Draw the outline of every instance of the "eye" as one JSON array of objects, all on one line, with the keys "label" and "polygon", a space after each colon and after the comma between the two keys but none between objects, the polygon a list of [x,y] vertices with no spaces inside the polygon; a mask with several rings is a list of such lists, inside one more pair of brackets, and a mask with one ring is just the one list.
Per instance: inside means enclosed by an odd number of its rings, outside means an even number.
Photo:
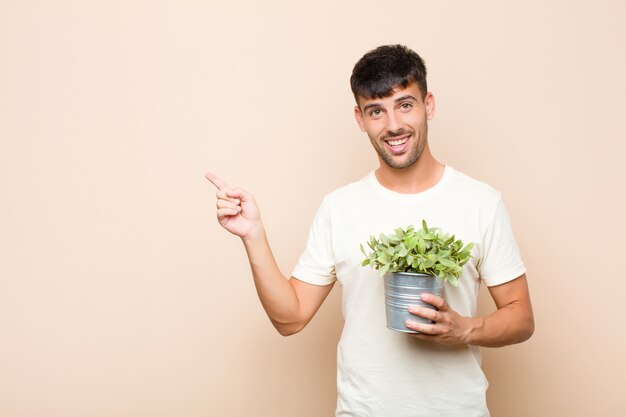
[{"label": "eye", "polygon": [[381,109],[374,109],[369,113],[370,117],[374,117],[375,118],[381,116],[382,112]]},{"label": "eye", "polygon": [[408,102],[403,102],[405,103],[401,103],[400,108],[403,110],[409,110],[413,107],[412,103]]}]

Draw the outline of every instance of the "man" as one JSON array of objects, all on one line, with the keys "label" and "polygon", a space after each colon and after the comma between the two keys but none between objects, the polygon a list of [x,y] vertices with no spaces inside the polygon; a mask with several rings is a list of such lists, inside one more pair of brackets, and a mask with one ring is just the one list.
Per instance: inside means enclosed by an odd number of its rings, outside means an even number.
[{"label": "man", "polygon": [[[313,223],[306,248],[289,280],[281,274],[272,255],[255,202],[248,192],[231,188],[211,173],[206,176],[217,188],[217,217],[223,227],[243,240],[261,302],[276,329],[283,335],[293,334],[305,328],[338,279],[342,285],[345,324],[338,348],[338,391],[337,416],[409,417],[420,416],[488,416],[485,397],[487,382],[480,368],[479,346],[501,346],[524,341],[533,333],[534,323],[524,268],[500,194],[490,187],[439,162],[432,156],[428,142],[428,122],[434,115],[436,99],[426,86],[426,69],[422,60],[414,51],[399,45],[389,45],[367,52],[354,67],[350,83],[357,103],[354,112],[359,128],[366,133],[379,156],[380,167],[359,181],[345,186],[325,197]],[[411,314],[433,320],[434,325],[407,321],[406,326],[420,333],[411,335],[386,329],[382,279],[374,269],[360,267],[363,257],[358,246],[372,234],[387,233],[410,224],[420,225],[421,218],[468,243],[474,241],[473,258],[464,267],[458,288],[445,285],[443,298],[428,294],[422,298],[438,310],[410,307]],[[486,317],[476,317],[476,298],[481,281],[487,285],[497,307],[496,311]]]}]

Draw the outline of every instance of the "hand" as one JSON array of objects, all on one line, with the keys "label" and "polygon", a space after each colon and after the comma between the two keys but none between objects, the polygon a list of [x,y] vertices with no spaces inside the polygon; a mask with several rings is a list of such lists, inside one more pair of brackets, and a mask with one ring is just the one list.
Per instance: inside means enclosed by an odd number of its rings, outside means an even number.
[{"label": "hand", "polygon": [[468,343],[469,335],[472,329],[469,318],[463,317],[450,308],[448,304],[441,298],[431,294],[426,293],[421,296],[423,301],[436,307],[439,310],[433,310],[428,308],[415,306],[409,306],[409,312],[414,315],[419,316],[434,321],[434,324],[428,324],[407,320],[405,324],[407,327],[420,333],[411,335],[419,339],[431,341],[444,344],[464,344]]},{"label": "hand", "polygon": [[255,232],[262,230],[262,225],[258,208],[252,196],[248,193],[240,189],[232,189],[223,181],[211,173],[206,173],[205,176],[217,189],[217,218],[222,227],[234,234],[242,238],[246,238]]}]

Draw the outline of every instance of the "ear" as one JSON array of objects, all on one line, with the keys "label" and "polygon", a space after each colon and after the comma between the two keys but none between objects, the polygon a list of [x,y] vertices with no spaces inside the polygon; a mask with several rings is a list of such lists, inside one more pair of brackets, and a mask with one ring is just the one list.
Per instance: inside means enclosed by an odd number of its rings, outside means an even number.
[{"label": "ear", "polygon": [[355,118],[360,129],[364,132],[366,131],[362,113],[358,105],[354,107],[354,112]]},{"label": "ear", "polygon": [[434,117],[435,113],[435,100],[434,95],[430,92],[429,91],[424,99],[424,101],[426,112],[427,120],[431,120]]}]

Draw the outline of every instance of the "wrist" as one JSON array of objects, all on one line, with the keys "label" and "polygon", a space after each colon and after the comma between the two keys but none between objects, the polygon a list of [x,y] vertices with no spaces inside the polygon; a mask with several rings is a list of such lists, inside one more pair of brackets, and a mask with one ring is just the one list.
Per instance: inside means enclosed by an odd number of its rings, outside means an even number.
[{"label": "wrist", "polygon": [[252,226],[250,230],[243,236],[241,238],[245,246],[253,245],[255,243],[265,238],[265,231],[263,226],[261,222],[256,225]]},{"label": "wrist", "polygon": [[466,317],[467,323],[467,329],[464,336],[464,343],[470,345],[478,345],[479,336],[480,332],[484,325],[484,317]]}]

